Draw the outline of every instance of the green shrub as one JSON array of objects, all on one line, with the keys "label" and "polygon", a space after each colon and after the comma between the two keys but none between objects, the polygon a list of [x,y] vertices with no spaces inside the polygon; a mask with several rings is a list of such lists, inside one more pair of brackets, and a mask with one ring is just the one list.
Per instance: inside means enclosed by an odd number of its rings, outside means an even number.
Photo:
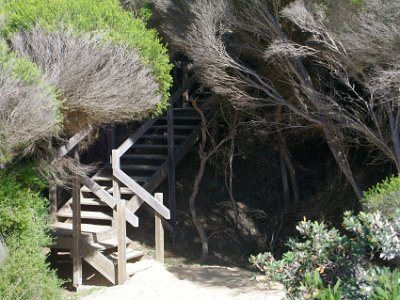
[{"label": "green shrub", "polygon": [[391,177],[386,179],[367,190],[364,194],[364,196],[361,202],[363,207],[363,210],[368,211],[373,211],[380,210],[384,216],[393,219],[393,214],[400,206],[400,177],[396,176]]},{"label": "green shrub", "polygon": [[0,232],[5,238],[7,253],[4,263],[0,267],[0,299],[49,300],[60,299],[60,282],[57,278],[54,271],[50,270],[46,262],[46,257],[44,253],[44,248],[49,246],[51,239],[47,234],[48,230],[48,217],[47,200],[39,194],[44,183],[35,175],[33,166],[29,164],[23,167],[19,166],[12,171],[1,171],[0,176]]},{"label": "green shrub", "polygon": [[158,113],[167,106],[167,102],[169,95],[169,90],[172,80],[170,74],[171,66],[166,48],[162,46],[155,30],[150,30],[146,28],[143,18],[134,18],[133,14],[126,11],[120,6],[118,0],[49,0],[45,1],[31,0],[5,0],[3,5],[0,8],[0,14],[5,15],[5,24],[1,32],[3,36],[10,38],[15,33],[22,30],[28,30],[33,28],[37,25],[47,30],[52,31],[59,29],[60,26],[64,26],[64,30],[72,29],[78,32],[101,32],[104,36],[105,40],[118,44],[126,44],[138,50],[145,64],[151,67],[160,86],[158,91],[163,97],[163,102],[159,104],[156,110]]},{"label": "green shrub", "polygon": [[346,234],[342,234],[335,228],[328,229],[323,222],[301,221],[297,227],[302,237],[300,240],[290,239],[287,244],[290,250],[283,255],[282,259],[276,261],[271,253],[266,253],[251,257],[250,261],[267,275],[267,280],[282,282],[291,296],[295,298],[304,299],[337,299],[338,295],[346,299],[371,299],[372,295],[383,291],[392,296],[398,291],[389,284],[397,280],[396,275],[392,275],[388,268],[376,266],[373,259],[378,256],[383,259],[388,260],[400,257],[400,212],[398,209],[395,219],[390,220],[382,216],[379,212],[371,213],[361,213],[356,216],[348,212],[344,215],[343,226]]}]

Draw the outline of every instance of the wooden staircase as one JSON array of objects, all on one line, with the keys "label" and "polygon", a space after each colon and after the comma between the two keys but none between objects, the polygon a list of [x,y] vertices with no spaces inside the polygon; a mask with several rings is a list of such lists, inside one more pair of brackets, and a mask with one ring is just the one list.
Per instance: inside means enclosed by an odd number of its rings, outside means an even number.
[{"label": "wooden staircase", "polygon": [[[113,149],[111,161],[91,177],[76,178],[73,196],[55,213],[56,221],[53,226],[53,230],[55,238],[54,251],[70,251],[74,261],[74,285],[82,284],[80,259],[84,260],[91,265],[113,284],[120,284],[124,282],[127,276],[131,275],[131,262],[135,262],[143,256],[143,252],[134,249],[132,242],[126,235],[126,221],[135,227],[139,226],[139,221],[135,213],[144,202],[154,211],[156,215],[165,219],[170,219],[172,213],[174,223],[175,205],[171,198],[168,209],[162,202],[151,195],[162,181],[171,175],[171,169],[184,157],[197,141],[202,120],[200,114],[189,104],[186,108],[176,104],[183,91],[178,91],[171,99],[171,106],[166,115],[145,121],[117,149]],[[206,115],[211,111],[205,102],[199,102],[199,106]],[[73,143],[66,147],[70,149],[77,142],[72,137]]]}]

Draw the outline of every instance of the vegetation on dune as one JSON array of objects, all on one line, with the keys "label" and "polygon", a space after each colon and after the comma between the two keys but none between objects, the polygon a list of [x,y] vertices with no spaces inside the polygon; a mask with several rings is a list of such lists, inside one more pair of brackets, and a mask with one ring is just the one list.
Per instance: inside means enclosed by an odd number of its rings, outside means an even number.
[{"label": "vegetation on dune", "polygon": [[47,31],[59,31],[72,30],[78,33],[82,32],[97,33],[101,34],[105,41],[109,41],[115,44],[119,44],[126,45],[137,50],[145,65],[149,66],[159,86],[158,90],[159,94],[163,97],[163,101],[158,106],[155,112],[160,113],[167,105],[171,80],[170,72],[171,68],[166,48],[162,46],[155,30],[148,30],[143,20],[139,18],[134,18],[131,13],[124,11],[117,0],[105,0],[97,1],[93,0],[75,1],[58,1],[60,0],[40,1],[33,0],[25,1],[7,1],[0,7],[0,13],[5,15],[5,21],[1,33],[10,39],[16,33],[22,31],[28,31],[38,26]]},{"label": "vegetation on dune", "polygon": [[[369,207],[372,212],[360,212],[357,216],[347,211],[344,215],[342,227],[342,232],[335,228],[330,228],[323,222],[313,222],[305,220],[300,222],[296,228],[301,235],[301,239],[290,239],[287,243],[289,251],[283,254],[281,260],[276,260],[270,252],[251,257],[250,260],[253,264],[267,275],[267,280],[278,281],[284,284],[289,295],[296,299],[397,299],[400,295],[400,272],[398,263],[400,256],[400,211],[397,205],[396,209],[382,213],[374,207]],[[385,198],[389,207],[398,202],[398,198],[387,198],[394,192],[399,192],[398,177],[377,184],[367,192],[365,203],[376,203],[376,199]]]},{"label": "vegetation on dune", "polygon": [[61,112],[62,103],[58,100],[54,89],[42,79],[42,74],[37,66],[28,60],[17,56],[11,52],[4,41],[0,41],[0,154],[0,164],[4,164],[9,162],[17,155],[21,153],[28,153],[34,149],[37,142],[50,138],[57,133],[61,126],[62,117]]},{"label": "vegetation on dune", "polygon": [[6,248],[6,257],[0,267],[0,299],[16,299],[37,300],[46,299],[51,300],[60,298],[60,283],[54,271],[50,270],[45,260],[44,248],[49,246],[51,242],[48,232],[49,227],[48,202],[40,193],[45,184],[42,180],[38,178],[33,163],[15,166],[14,171],[0,171],[0,231],[4,237]]}]

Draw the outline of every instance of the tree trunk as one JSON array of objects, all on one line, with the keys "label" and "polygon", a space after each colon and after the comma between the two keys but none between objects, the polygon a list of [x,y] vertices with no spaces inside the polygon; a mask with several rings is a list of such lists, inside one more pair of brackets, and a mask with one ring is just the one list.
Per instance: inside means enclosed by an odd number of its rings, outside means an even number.
[{"label": "tree trunk", "polygon": [[342,145],[341,140],[342,140],[341,133],[337,131],[337,130],[330,126],[324,127],[324,132],[327,142],[332,153],[339,167],[346,177],[350,183],[358,199],[362,199],[362,191],[356,183],[349,164],[345,150]]},{"label": "tree trunk", "polygon": [[200,164],[199,169],[194,182],[193,189],[192,193],[189,199],[189,206],[193,222],[198,233],[201,241],[202,246],[202,250],[201,261],[204,261],[208,256],[208,238],[204,229],[203,225],[198,217],[196,208],[195,203],[199,188],[204,172],[206,162],[207,158],[201,152],[199,149],[200,160]]}]

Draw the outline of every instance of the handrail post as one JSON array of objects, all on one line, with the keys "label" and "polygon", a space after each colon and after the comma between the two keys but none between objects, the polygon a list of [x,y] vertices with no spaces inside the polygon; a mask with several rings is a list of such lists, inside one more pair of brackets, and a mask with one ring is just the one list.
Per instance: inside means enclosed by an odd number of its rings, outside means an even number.
[{"label": "handrail post", "polygon": [[[156,211],[155,214],[155,237],[156,257],[156,261],[161,262],[159,263],[164,263],[164,231],[162,222],[162,218]],[[157,201],[163,204],[163,194],[161,193],[156,193],[154,197],[155,197]]]},{"label": "handrail post", "polygon": [[[114,225],[117,231],[118,246],[117,279],[117,284],[123,284],[126,280],[127,276],[126,269],[126,232],[125,209],[125,200],[121,198],[120,184],[118,179],[113,175],[113,195],[117,202],[116,209],[116,213],[113,213],[117,220],[114,220]],[[112,150],[112,165],[113,169],[120,169],[120,158],[118,150]]]},{"label": "handrail post", "polygon": [[[81,214],[80,191],[81,185],[79,175],[75,175],[73,183],[73,204],[72,202],[73,210],[73,245],[72,249],[73,261],[73,286],[76,288],[82,284],[82,266],[81,243]],[[79,154],[77,149],[75,149],[75,160],[79,163]]]},{"label": "handrail post", "polygon": [[174,103],[170,103],[170,105],[167,111],[168,138],[168,165],[169,173],[168,177],[169,193],[169,207],[171,215],[171,219],[170,221],[172,226],[173,232],[173,246],[175,249],[176,239],[176,187],[175,164],[175,156],[174,133],[174,128],[173,109]]}]

